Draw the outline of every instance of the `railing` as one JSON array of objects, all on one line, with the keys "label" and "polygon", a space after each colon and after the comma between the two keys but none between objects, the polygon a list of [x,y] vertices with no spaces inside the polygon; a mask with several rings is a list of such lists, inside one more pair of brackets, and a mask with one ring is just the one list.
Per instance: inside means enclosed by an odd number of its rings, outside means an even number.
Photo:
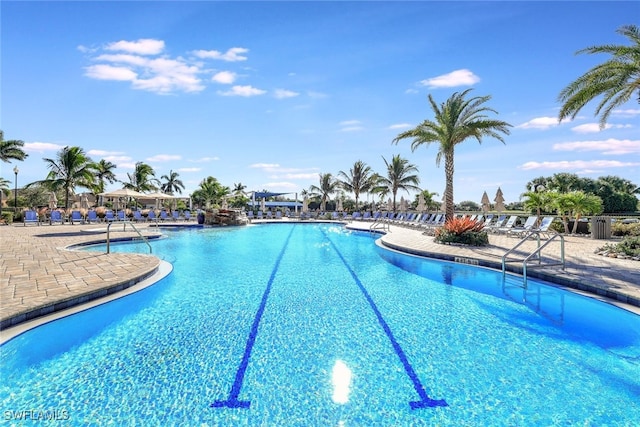
[{"label": "railing", "polygon": [[125,220],[126,221],[110,222],[107,226],[106,251],[107,254],[110,253],[110,227],[114,224],[123,224],[123,231],[127,231],[125,230],[128,223],[140,237],[147,245],[149,247],[150,255],[152,252],[152,247],[149,242],[147,238],[143,235],[141,233],[133,223],[129,221]]},{"label": "railing", "polygon": [[[565,268],[565,252],[564,237],[560,234],[554,234],[549,237],[545,243],[541,245],[540,240],[540,232],[532,231],[524,236],[521,241],[517,243],[514,247],[507,251],[502,257],[502,269],[503,275],[506,274],[506,262],[517,262],[522,261],[523,279],[523,283],[526,288],[527,282],[527,263],[535,258],[538,262],[538,266],[532,266],[529,268],[537,267],[562,266],[563,271]],[[556,239],[560,239],[560,262],[556,263],[548,263],[542,264],[541,251]],[[537,241],[537,248],[523,259],[508,259],[509,254],[513,253],[515,250],[527,241],[535,234]]]},{"label": "railing", "polygon": [[390,227],[388,222],[384,220],[380,219],[377,219],[370,225],[369,230],[371,232],[375,230],[378,230],[390,232]]}]

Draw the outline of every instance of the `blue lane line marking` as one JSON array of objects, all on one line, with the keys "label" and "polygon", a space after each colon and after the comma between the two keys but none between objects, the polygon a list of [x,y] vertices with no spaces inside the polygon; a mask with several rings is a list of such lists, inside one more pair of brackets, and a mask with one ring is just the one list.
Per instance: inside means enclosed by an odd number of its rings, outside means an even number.
[{"label": "blue lane line marking", "polygon": [[449,406],[444,399],[439,400],[431,399],[427,394],[421,382],[401,347],[395,338],[391,330],[378,309],[375,303],[358,277],[331,239],[325,234],[325,236],[344,264],[350,273],[352,277],[364,295],[377,317],[379,322],[392,344],[395,351],[404,367],[405,370],[412,382],[415,390],[419,396],[421,400],[408,402],[412,410],[426,407]]},{"label": "blue lane line marking", "polygon": [[227,400],[216,400],[209,407],[249,408],[251,401],[242,401],[238,399],[243,383],[244,378],[251,354],[253,346],[255,342],[258,331],[259,324],[265,308],[268,297],[280,263],[295,227],[295,224],[291,230],[279,255],[272,271],[258,310],[254,319],[249,335],[241,363],[236,373],[235,379],[230,392],[229,396]]}]

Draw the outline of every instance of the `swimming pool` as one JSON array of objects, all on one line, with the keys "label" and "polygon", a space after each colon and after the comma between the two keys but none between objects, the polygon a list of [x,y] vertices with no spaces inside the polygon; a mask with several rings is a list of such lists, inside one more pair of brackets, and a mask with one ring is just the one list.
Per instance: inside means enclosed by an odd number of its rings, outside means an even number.
[{"label": "swimming pool", "polygon": [[[358,425],[633,425],[640,413],[640,316],[530,280],[526,291],[517,278],[484,269],[417,258],[377,248],[371,235],[323,224],[274,224],[239,228],[168,231],[168,238],[152,242],[154,253],[175,264],[173,273],[152,287],[113,302],[36,328],[2,345],[0,398],[4,419],[15,421],[25,411],[79,425]],[[141,244],[112,245],[112,250],[142,252]]]}]

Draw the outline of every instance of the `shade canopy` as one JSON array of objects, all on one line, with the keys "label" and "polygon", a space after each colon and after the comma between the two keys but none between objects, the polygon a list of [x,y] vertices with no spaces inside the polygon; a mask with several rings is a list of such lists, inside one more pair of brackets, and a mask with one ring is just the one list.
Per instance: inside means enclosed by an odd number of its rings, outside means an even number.
[{"label": "shade canopy", "polygon": [[132,197],[137,198],[148,197],[148,195],[126,188],[121,189],[112,191],[98,194],[104,197]]},{"label": "shade canopy", "polygon": [[256,199],[261,198],[267,198],[274,197],[287,194],[292,194],[290,193],[285,193],[265,192],[258,192],[254,191],[253,194]]}]

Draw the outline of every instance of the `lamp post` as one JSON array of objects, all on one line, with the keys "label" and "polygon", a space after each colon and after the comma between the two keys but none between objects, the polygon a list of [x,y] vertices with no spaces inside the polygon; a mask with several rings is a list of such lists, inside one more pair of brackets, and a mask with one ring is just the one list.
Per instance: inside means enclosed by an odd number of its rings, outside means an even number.
[{"label": "lamp post", "polygon": [[14,198],[14,212],[17,212],[17,178],[19,170],[17,166],[16,165],[13,169],[14,175],[15,173],[15,179]]}]

